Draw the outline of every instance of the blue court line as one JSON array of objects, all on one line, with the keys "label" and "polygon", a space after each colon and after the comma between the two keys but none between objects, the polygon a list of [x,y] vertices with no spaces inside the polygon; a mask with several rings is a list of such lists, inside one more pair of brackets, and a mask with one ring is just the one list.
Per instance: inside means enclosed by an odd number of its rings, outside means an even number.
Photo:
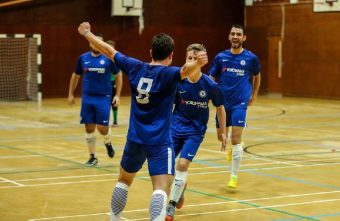
[{"label": "blue court line", "polygon": [[[311,216],[307,216],[311,218],[315,218],[330,217],[335,217],[340,216],[340,213],[334,213],[332,214],[323,214]],[[291,219],[276,219],[271,221],[290,221],[303,220],[300,218],[293,218]]]}]

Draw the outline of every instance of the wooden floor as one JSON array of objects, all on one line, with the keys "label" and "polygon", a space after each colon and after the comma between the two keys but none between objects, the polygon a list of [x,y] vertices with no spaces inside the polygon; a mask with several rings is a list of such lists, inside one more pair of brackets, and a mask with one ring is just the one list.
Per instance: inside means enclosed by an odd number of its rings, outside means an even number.
[{"label": "wooden floor", "polygon": [[[221,145],[217,142],[214,126],[214,115],[212,111],[206,137],[190,169],[184,207],[176,212],[176,220],[188,221],[219,220],[251,221],[340,220],[340,101],[296,98],[260,97],[255,105],[248,110],[248,127],[245,132],[244,139],[246,146],[239,179],[239,187],[236,192],[228,190],[226,186],[230,171],[230,165],[226,160],[226,153],[219,151]],[[117,151],[113,160],[106,156],[102,138],[97,135],[97,149],[99,164],[94,168],[85,168],[84,164],[88,157],[84,139],[84,128],[79,123],[79,99],[74,107],[67,106],[66,99],[52,99],[44,100],[40,108],[35,102],[0,102],[0,221],[100,221],[109,220],[109,208],[111,193],[116,181],[119,163],[127,132],[129,109],[129,98],[125,97],[119,110],[119,128],[112,128],[113,135],[112,139]],[[122,220],[148,220],[148,207],[152,190],[146,167],[142,168],[129,192],[129,199]]]}]

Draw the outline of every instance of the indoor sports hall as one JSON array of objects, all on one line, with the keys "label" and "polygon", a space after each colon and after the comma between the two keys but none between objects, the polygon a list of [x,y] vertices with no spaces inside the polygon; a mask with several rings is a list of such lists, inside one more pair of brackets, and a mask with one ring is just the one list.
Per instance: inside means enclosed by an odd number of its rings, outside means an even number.
[{"label": "indoor sports hall", "polygon": [[[128,77],[123,74],[123,85],[118,112],[118,124],[113,128],[113,118],[110,114],[111,141],[116,151],[114,158],[108,158],[102,137],[97,132],[96,151],[98,163],[91,167],[84,165],[88,158],[84,127],[79,121],[80,116],[82,87],[80,81],[75,93],[75,105],[68,106],[69,83],[79,55],[90,50],[88,41],[76,31],[81,22],[90,22],[92,30],[103,35],[104,40],[113,40],[118,51],[145,62],[150,62],[150,43],[153,35],[164,32],[172,36],[175,42],[172,65],[179,66],[184,65],[186,49],[189,44],[200,43],[208,49],[209,63],[201,70],[207,74],[215,56],[221,51],[230,48],[228,37],[230,27],[234,24],[240,24],[245,27],[247,38],[243,46],[257,55],[261,65],[261,83],[258,97],[247,113],[247,124],[242,137],[244,153],[238,177],[238,186],[235,190],[227,187],[231,171],[231,162],[227,160],[227,151],[221,151],[221,144],[217,139],[215,121],[216,109],[211,105],[207,132],[195,158],[191,163],[188,175],[184,206],[176,211],[175,221],[310,221],[340,221],[340,43],[340,1],[336,0],[98,0],[0,0],[0,221],[109,221],[111,196],[119,175],[120,161],[124,150],[129,124],[131,97]],[[150,220],[149,213],[150,198],[153,190],[146,162],[129,189],[127,204],[120,220]],[[230,139],[227,148],[231,148]]]}]

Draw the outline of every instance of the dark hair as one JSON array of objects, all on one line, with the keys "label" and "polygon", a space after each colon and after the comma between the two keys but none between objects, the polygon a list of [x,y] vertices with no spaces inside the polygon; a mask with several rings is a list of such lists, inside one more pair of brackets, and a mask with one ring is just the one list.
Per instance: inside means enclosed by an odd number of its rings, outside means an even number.
[{"label": "dark hair", "polygon": [[233,28],[237,28],[242,30],[243,32],[243,34],[244,36],[246,31],[243,25],[237,24],[233,24],[230,29],[231,30]]},{"label": "dark hair", "polygon": [[105,42],[114,47],[115,47],[115,42],[112,40],[108,40]]},{"label": "dark hair", "polygon": [[159,60],[163,60],[166,58],[173,52],[174,48],[174,40],[168,35],[164,33],[160,33],[162,34],[156,35],[152,38],[152,56],[153,60],[157,61]]}]

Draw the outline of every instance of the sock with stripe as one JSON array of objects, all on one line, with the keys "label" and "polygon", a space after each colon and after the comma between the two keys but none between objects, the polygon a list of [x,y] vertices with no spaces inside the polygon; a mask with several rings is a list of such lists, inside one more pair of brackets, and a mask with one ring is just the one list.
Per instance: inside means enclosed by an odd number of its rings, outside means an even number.
[{"label": "sock with stripe", "polygon": [[126,205],[128,196],[128,185],[124,184],[125,183],[118,182],[115,187],[112,194],[111,205],[111,221],[116,221],[120,220],[121,215]]}]

